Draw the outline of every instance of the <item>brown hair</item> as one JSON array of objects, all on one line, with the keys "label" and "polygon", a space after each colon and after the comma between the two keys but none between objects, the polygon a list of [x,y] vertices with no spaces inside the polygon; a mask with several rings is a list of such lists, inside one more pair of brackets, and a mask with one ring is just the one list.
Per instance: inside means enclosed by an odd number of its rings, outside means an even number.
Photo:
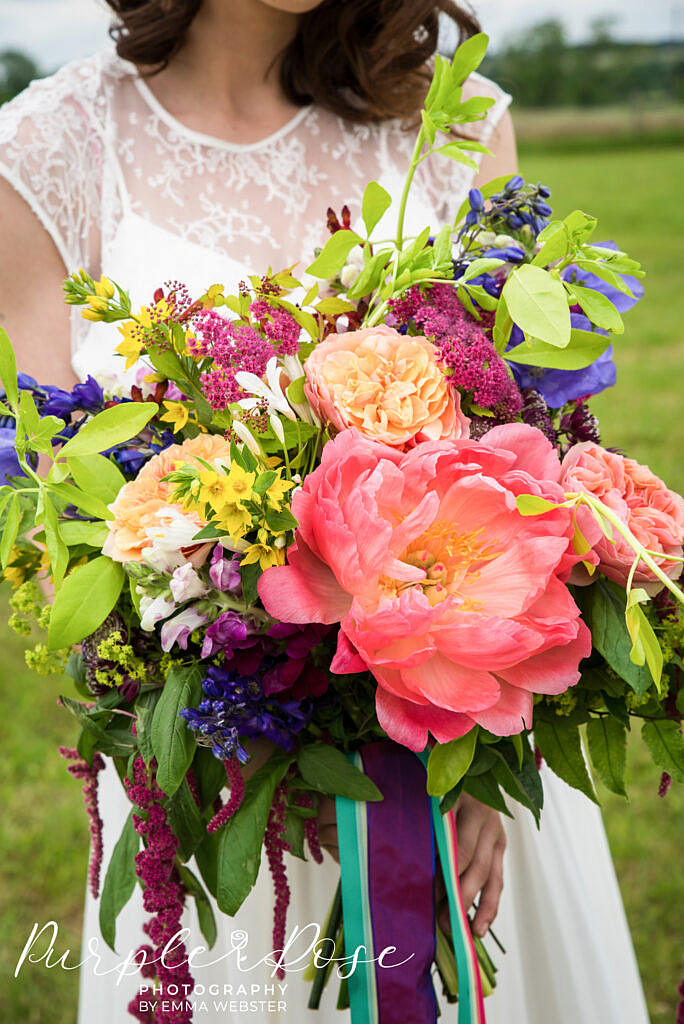
[{"label": "brown hair", "polygon": [[[428,60],[436,51],[440,13],[456,23],[461,40],[480,30],[475,16],[452,0],[325,0],[318,6],[300,17],[297,33],[282,52],[279,65],[280,84],[289,101],[301,106],[313,102],[352,121],[363,122],[415,116],[423,101],[430,74]],[[119,19],[111,30],[119,56],[145,68],[145,74],[153,74],[164,68],[183,45],[188,30],[203,0],[106,0]]]}]

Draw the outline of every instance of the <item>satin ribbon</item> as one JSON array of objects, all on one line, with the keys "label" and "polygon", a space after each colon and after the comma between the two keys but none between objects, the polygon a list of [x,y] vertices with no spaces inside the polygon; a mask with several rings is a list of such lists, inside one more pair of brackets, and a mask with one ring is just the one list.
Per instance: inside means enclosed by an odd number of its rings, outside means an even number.
[{"label": "satin ribbon", "polygon": [[[445,880],[458,973],[459,989],[458,1024],[485,1024],[479,968],[459,890],[455,823],[452,815],[441,816],[439,801],[426,795],[425,757],[418,758],[404,747],[385,741],[367,745],[349,758],[374,781],[383,794],[383,801],[365,803],[337,797],[337,809],[346,958],[358,955],[355,970],[347,977],[352,1024],[437,1024],[437,1005],[431,974],[435,953],[435,839]],[[384,966],[374,961],[382,957]]]}]

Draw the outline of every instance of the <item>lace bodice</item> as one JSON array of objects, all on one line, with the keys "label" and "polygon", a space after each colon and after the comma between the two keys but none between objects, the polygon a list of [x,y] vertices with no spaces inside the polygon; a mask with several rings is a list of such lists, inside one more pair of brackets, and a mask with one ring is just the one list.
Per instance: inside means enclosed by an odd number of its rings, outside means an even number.
[{"label": "lace bodice", "polygon": [[[111,254],[121,229],[131,217],[143,228],[187,247],[258,273],[312,258],[314,246],[325,240],[325,210],[348,204],[358,219],[364,183],[375,177],[396,197],[401,187],[414,139],[394,120],[378,125],[354,125],[316,106],[302,108],[281,130],[256,143],[240,145],[205,136],[182,125],[161,107],[148,85],[137,76],[135,68],[108,50],[68,65],[49,78],[34,82],[21,95],[0,109],[0,172],[30,205],[54,241],[68,271],[84,265],[93,275],[111,271]],[[411,203],[421,226],[430,218],[435,225],[455,212],[473,176],[471,170],[445,159],[434,159],[420,166]],[[468,127],[485,144],[511,99],[493,83],[475,74],[465,87],[473,94],[491,95],[496,101],[485,120]],[[80,345],[83,321],[74,319],[74,346]]]}]

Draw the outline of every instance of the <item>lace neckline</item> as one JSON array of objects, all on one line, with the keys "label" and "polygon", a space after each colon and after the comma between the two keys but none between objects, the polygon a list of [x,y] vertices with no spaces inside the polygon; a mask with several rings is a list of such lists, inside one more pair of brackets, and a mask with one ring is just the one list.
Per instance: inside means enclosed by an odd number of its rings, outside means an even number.
[{"label": "lace neckline", "polygon": [[133,79],[134,85],[149,108],[170,128],[175,132],[198,144],[230,152],[248,152],[265,148],[287,135],[303,121],[313,108],[313,104],[304,106],[279,128],[265,137],[250,143],[237,143],[194,130],[173,116],[160,102],[144,80],[136,73]]}]

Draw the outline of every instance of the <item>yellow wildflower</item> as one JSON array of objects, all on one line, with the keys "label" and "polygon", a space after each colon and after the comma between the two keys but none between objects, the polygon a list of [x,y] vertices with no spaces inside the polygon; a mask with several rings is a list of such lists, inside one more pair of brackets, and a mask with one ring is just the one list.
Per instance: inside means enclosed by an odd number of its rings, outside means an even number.
[{"label": "yellow wildflower", "polygon": [[211,506],[217,512],[232,501],[228,479],[225,474],[207,470],[201,470],[199,476],[200,485],[199,496],[200,501]]},{"label": "yellow wildflower", "polygon": [[239,503],[250,499],[253,492],[253,487],[256,477],[255,473],[244,470],[238,463],[233,462],[226,478],[228,485],[226,493],[230,496],[229,500]]},{"label": "yellow wildflower", "polygon": [[106,298],[96,294],[94,295],[89,295],[87,300],[90,308],[100,312],[106,311],[108,304]]},{"label": "yellow wildflower", "polygon": [[274,507],[278,510],[282,508],[283,501],[294,486],[291,480],[284,480],[279,472],[278,476],[268,489],[267,492],[269,498]]},{"label": "yellow wildflower", "polygon": [[123,335],[123,340],[117,347],[115,351],[126,359],[126,370],[128,370],[140,357],[143,348],[144,338],[141,330],[139,324],[131,320],[118,325],[118,330]]},{"label": "yellow wildflower", "polygon": [[165,298],[161,298],[157,303],[151,306],[142,307],[138,315],[138,320],[143,327],[150,329],[157,323],[163,322],[169,318],[172,312],[172,307]]},{"label": "yellow wildflower", "polygon": [[99,282],[94,282],[95,291],[98,296],[102,296],[106,298],[112,298],[114,295],[114,287],[107,277],[102,275]]},{"label": "yellow wildflower", "polygon": [[241,559],[241,564],[249,564],[258,562],[263,571],[277,565],[283,565],[285,561],[285,554],[283,549],[273,547],[264,543],[253,543],[247,547],[244,557]]},{"label": "yellow wildflower", "polygon": [[89,321],[98,322],[103,319],[103,314],[96,310],[87,307],[82,310],[81,317]]},{"label": "yellow wildflower", "polygon": [[187,405],[177,401],[166,400],[162,403],[167,411],[159,418],[163,421],[170,423],[172,426],[173,433],[179,433],[188,422],[189,418],[189,409]]},{"label": "yellow wildflower", "polygon": [[239,539],[251,528],[252,522],[252,515],[239,503],[233,503],[231,504],[225,504],[218,512],[219,527],[224,530],[233,539]]}]

